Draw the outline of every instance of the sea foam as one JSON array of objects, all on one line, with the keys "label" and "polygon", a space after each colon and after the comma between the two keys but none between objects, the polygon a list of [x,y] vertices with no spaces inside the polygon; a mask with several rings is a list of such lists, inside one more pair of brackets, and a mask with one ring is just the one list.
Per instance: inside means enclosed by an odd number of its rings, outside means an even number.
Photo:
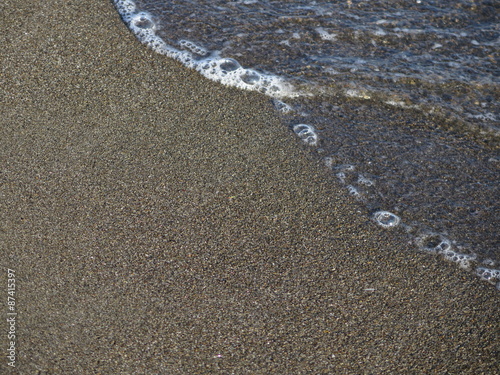
[{"label": "sea foam", "polygon": [[251,69],[242,67],[236,59],[220,57],[217,51],[210,52],[188,40],[182,40],[178,43],[183,49],[176,48],[166,43],[162,38],[157,35],[157,25],[151,14],[138,10],[134,2],[129,0],[115,0],[116,7],[122,18],[129,28],[141,42],[156,52],[177,60],[186,66],[195,70],[205,77],[223,84],[245,90],[257,91],[275,98],[293,97],[300,96],[290,83],[278,76],[264,73]]},{"label": "sea foam", "polygon": [[[270,64],[248,63],[290,77],[295,77],[294,72],[312,73],[321,61],[319,72],[327,78],[325,86],[319,85],[315,90],[308,86],[309,78],[292,81],[304,92],[293,87],[289,81],[278,75],[263,72],[242,66],[240,62],[245,61],[244,54],[211,42],[219,36],[210,35],[207,40],[191,39],[189,32],[173,36],[153,14],[140,10],[133,0],[114,0],[117,10],[128,27],[140,41],[156,52],[177,60],[209,79],[240,89],[256,91],[272,97],[277,111],[286,116],[290,129],[307,145],[322,155],[327,152],[332,154],[324,159],[326,165],[335,175],[350,195],[367,206],[372,214],[371,219],[382,228],[403,228],[410,232],[421,232],[411,239],[418,250],[440,256],[464,269],[475,270],[480,278],[493,284],[500,285],[500,270],[476,266],[481,263],[481,254],[464,254],[456,241],[431,231],[418,231],[419,224],[413,221],[409,224],[408,211],[404,207],[392,206],[403,218],[388,211],[372,211],[382,206],[380,199],[391,198],[391,184],[395,186],[400,184],[394,176],[388,177],[372,168],[378,161],[382,167],[393,158],[381,153],[377,160],[370,160],[367,145],[371,141],[363,143],[355,131],[351,134],[324,123],[317,118],[313,120],[321,130],[322,140],[314,126],[302,123],[310,115],[315,112],[300,105],[296,107],[285,103],[280,99],[304,96],[306,91],[324,95],[343,96],[348,101],[355,103],[369,100],[382,103],[391,110],[411,110],[435,112],[435,95],[406,95],[404,90],[400,92],[376,88],[380,82],[410,83],[417,88],[423,73],[424,81],[434,82],[435,71],[456,79],[455,70],[461,66],[456,62],[453,70],[442,70],[439,64],[432,65],[433,75],[426,75],[424,71],[407,72],[408,63],[421,68],[418,55],[402,52],[393,57],[373,59],[363,53],[342,55],[336,48],[349,41],[357,46],[364,40],[363,36],[370,38],[368,48],[376,48],[381,43],[390,42],[399,45],[402,37],[421,38],[424,34],[420,28],[396,27],[392,19],[377,21],[371,26],[364,23],[354,30],[354,39],[330,24],[317,25],[306,30],[281,28],[276,32],[286,38],[280,43],[275,41],[285,53],[308,43],[309,38],[315,42],[299,58],[293,59],[286,55],[284,61],[292,60],[299,65],[290,70],[277,68],[279,52],[275,48],[267,52],[272,57]],[[491,110],[491,106],[486,96],[463,117],[493,122],[497,117]],[[430,50],[446,49],[446,45],[431,38]],[[336,46],[332,55],[318,53],[318,61],[314,57],[316,48],[327,50]],[[418,164],[419,157],[407,160],[402,159],[405,166]],[[419,144],[426,144],[429,150],[438,146],[426,139]],[[358,77],[370,77],[371,85],[366,85]],[[375,144],[395,145],[388,138]],[[217,15],[224,14],[223,6],[214,10]],[[253,0],[237,3],[252,4],[262,3]],[[359,125],[354,122],[349,125],[349,131]],[[386,171],[397,170],[394,166],[384,167]],[[236,17],[235,24],[246,21]],[[224,40],[228,45],[237,44],[230,40]],[[417,195],[410,190],[405,196]],[[384,78],[374,83],[373,77]],[[338,126],[338,121],[325,120]],[[496,262],[490,265],[483,262],[483,266],[496,266]],[[374,126],[374,141],[378,134]],[[488,74],[481,80],[488,82]],[[425,98],[432,98],[429,106]],[[424,70],[428,68],[426,57]]]}]

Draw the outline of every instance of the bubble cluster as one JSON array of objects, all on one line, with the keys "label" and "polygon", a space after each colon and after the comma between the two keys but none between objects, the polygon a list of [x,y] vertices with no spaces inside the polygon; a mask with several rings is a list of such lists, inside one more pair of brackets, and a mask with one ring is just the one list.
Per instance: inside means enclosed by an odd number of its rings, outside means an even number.
[{"label": "bubble cluster", "polygon": [[350,195],[351,195],[357,198],[361,198],[361,194],[357,188],[355,186],[351,185],[347,185],[346,187]]},{"label": "bubble cluster", "polygon": [[208,51],[202,47],[197,45],[194,43],[190,41],[186,40],[180,40],[179,43],[180,46],[186,49],[189,49],[191,52],[201,56],[205,56],[208,55]]},{"label": "bubble cluster", "polygon": [[339,172],[337,173],[336,174],[336,175],[339,180],[342,184],[345,184],[346,182],[346,174],[343,172]]},{"label": "bubble cluster", "polygon": [[[461,268],[469,272],[475,270],[476,265],[480,262],[477,255],[464,253],[455,250],[450,240],[444,236],[424,229],[418,230],[419,223],[403,224],[400,218],[396,214],[383,210],[374,212],[371,216],[372,220],[384,228],[391,228],[401,226],[409,233],[421,233],[411,237],[419,250],[434,254],[438,254],[448,261],[456,264]],[[375,182],[364,174],[357,172],[357,167],[352,164],[337,164],[339,158],[334,155],[322,158],[325,166],[332,170],[334,174],[345,187],[350,195],[354,196],[358,200],[364,202],[369,201],[370,196],[365,189],[375,187]],[[481,278],[492,283],[499,271],[491,270],[488,268],[481,268]],[[483,261],[482,262],[483,266],[495,267],[496,263],[492,260]],[[500,289],[500,279],[496,287]]]},{"label": "bubble cluster", "polygon": [[389,228],[398,226],[401,220],[398,216],[388,211],[378,211],[373,214],[373,218],[376,223],[381,226],[385,228]]},{"label": "bubble cluster", "polygon": [[335,41],[337,40],[337,34],[328,32],[324,28],[320,27],[319,27],[315,29],[316,31],[319,35],[322,40]]},{"label": "bubble cluster", "polygon": [[[289,82],[278,76],[243,67],[237,59],[221,56],[219,51],[207,49],[192,41],[173,36],[169,39],[162,39],[157,33],[160,26],[151,14],[139,10],[133,0],[114,0],[116,8],[129,28],[141,42],[156,52],[179,61],[187,67],[195,70],[208,79],[236,88],[261,92],[274,98],[274,104],[277,110],[285,114],[292,112],[292,107],[280,100],[289,97],[296,97],[304,94],[295,89]],[[496,264],[481,263],[474,256],[457,252],[449,239],[440,234],[432,233],[422,229],[411,229],[412,239],[419,250],[434,254],[438,254],[448,261],[456,263],[459,267],[469,270],[476,270],[476,274],[482,279],[496,285],[500,290],[500,271]],[[357,172],[363,169],[362,165],[339,164],[356,160],[350,160],[339,152],[340,156],[324,158],[325,162],[349,193],[357,199],[366,203],[370,211],[375,207],[380,207],[380,200],[374,203],[369,200],[377,199],[376,185],[383,184],[384,180],[375,174],[369,175]],[[347,98],[380,100],[389,106],[396,107],[418,109],[417,105],[404,96],[393,94],[385,96],[364,86],[349,83],[340,89]],[[388,211],[378,211],[373,213],[371,219],[383,228],[404,227],[410,234],[410,226],[403,224],[398,216]],[[298,124],[292,127],[295,134],[307,145],[316,146],[319,141],[318,132],[312,125]],[[322,43],[319,39],[327,41],[329,45],[336,40],[337,34],[320,27],[311,27],[317,34],[315,41]],[[473,113],[466,115],[472,118],[495,121],[495,116],[489,113]],[[367,62],[359,58],[355,63],[352,73],[369,68]],[[300,33],[294,32],[284,44],[289,47],[303,37]],[[334,70],[332,66],[326,66],[325,71],[341,76],[336,64]],[[375,30],[374,35],[383,36],[387,33],[379,27]],[[328,138],[321,142],[327,151]],[[330,136],[325,126],[325,138]],[[435,44],[433,48],[441,48],[443,45]],[[407,29],[397,29],[401,32],[408,33]],[[339,146],[345,147],[339,138]],[[258,3],[252,0],[244,3]],[[394,207],[398,213],[401,208]],[[349,68],[353,63],[349,59]],[[476,268],[479,263],[483,267]]]},{"label": "bubble cluster", "polygon": [[275,98],[290,97],[295,97],[300,95],[291,85],[282,78],[275,75],[267,74],[243,67],[235,59],[219,57],[217,52],[210,52],[190,41],[184,40],[178,41],[183,50],[179,50],[168,44],[156,34],[157,28],[153,18],[148,12],[137,12],[135,2],[128,0],[115,0],[116,8],[129,28],[141,42],[156,52],[179,61],[188,67],[196,70],[206,78],[219,82],[225,85],[253,91],[257,91]]},{"label": "bubble cluster", "polygon": [[374,184],[375,183],[371,180],[367,178],[360,174],[358,176],[358,183],[368,186],[373,186]]},{"label": "bubble cluster", "polygon": [[288,104],[280,100],[276,99],[274,99],[273,102],[274,105],[277,110],[283,113],[288,113],[292,111],[292,107]]},{"label": "bubble cluster", "polygon": [[293,126],[293,130],[296,135],[300,138],[307,144],[311,146],[315,146],[317,144],[318,140],[318,136],[314,127],[310,125],[302,124],[298,124]]},{"label": "bubble cluster", "polygon": [[488,282],[494,285],[496,284],[498,289],[500,289],[500,270],[487,268],[485,267],[478,267],[476,270],[476,274],[483,280]]},{"label": "bubble cluster", "polygon": [[439,234],[430,233],[432,234],[427,234],[417,238],[416,242],[418,247],[422,250],[427,252],[436,253],[442,253],[451,249],[451,244],[450,240]]},{"label": "bubble cluster", "polygon": [[144,29],[150,29],[154,31],[156,31],[156,26],[155,24],[147,13],[141,13],[143,12],[136,14],[136,16],[132,18],[132,22],[134,22],[134,26],[137,28]]},{"label": "bubble cluster", "polygon": [[474,255],[464,254],[458,253],[450,249],[442,251],[442,254],[445,259],[452,262],[457,263],[460,267],[464,269],[469,270],[471,269],[472,263],[476,258],[476,256]]},{"label": "bubble cluster", "polygon": [[354,165],[350,164],[342,164],[335,167],[336,170],[345,171],[353,171],[357,168]]},{"label": "bubble cluster", "polygon": [[132,14],[136,13],[136,7],[135,2],[128,0],[115,1],[115,5],[117,9],[117,10],[122,17],[123,19],[127,21],[127,18],[131,16]]}]

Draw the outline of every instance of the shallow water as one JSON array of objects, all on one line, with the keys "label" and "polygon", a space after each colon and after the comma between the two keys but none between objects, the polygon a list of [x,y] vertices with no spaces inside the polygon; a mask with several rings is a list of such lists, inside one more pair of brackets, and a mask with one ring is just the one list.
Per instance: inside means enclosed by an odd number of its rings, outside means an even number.
[{"label": "shallow water", "polygon": [[500,287],[499,275],[484,269],[498,268],[500,257],[497,229],[500,225],[498,211],[500,156],[498,152],[500,73],[498,58],[500,39],[497,3],[485,1],[479,4],[466,1],[231,1],[183,1],[140,0],[115,2],[124,20],[140,40],[159,53],[175,58],[209,78],[244,89],[256,90],[271,96],[285,123],[324,164],[345,188],[365,206],[368,214],[386,230],[396,227],[405,228],[418,250],[439,254]]}]

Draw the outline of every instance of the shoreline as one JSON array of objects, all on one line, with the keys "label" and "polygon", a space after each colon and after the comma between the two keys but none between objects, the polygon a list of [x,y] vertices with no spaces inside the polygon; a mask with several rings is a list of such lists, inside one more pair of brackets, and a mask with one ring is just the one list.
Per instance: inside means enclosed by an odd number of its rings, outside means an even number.
[{"label": "shoreline", "polygon": [[[0,78],[4,99],[1,122],[3,250],[0,265],[16,270],[18,312],[16,369],[10,368],[4,358],[0,368],[9,373],[159,373],[182,374],[234,373],[290,374],[313,373],[495,373],[500,367],[496,357],[499,348],[498,293],[492,286],[444,261],[412,250],[402,230],[383,230],[358,212],[363,210],[303,148],[275,114],[269,97],[220,86],[140,45],[122,23],[111,2],[92,0],[83,4],[57,1],[45,4],[16,1],[7,2],[2,13],[3,71]],[[1,346],[8,349],[6,333],[0,339]]]}]

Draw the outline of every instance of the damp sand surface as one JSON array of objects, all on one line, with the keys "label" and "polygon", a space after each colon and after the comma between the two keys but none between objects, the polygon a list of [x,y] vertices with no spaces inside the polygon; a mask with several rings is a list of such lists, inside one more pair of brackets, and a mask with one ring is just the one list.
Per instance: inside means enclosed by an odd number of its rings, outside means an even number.
[{"label": "damp sand surface", "polygon": [[[141,46],[123,25],[110,2],[93,0],[86,2],[5,1],[1,6],[2,70],[0,77],[2,100],[0,123],[2,249],[0,253],[3,285],[7,285],[7,267],[16,271],[17,291],[16,368],[8,367],[5,357],[0,364],[1,372],[25,374],[154,373],[184,374],[427,373],[493,374],[500,370],[497,358],[499,346],[498,290],[438,258],[415,252],[400,229],[383,230],[369,219],[360,203],[347,195],[332,175],[314,160],[276,116],[268,97],[227,88],[206,80],[167,58],[159,58]],[[7,334],[0,336],[1,347],[7,347]]]},{"label": "damp sand surface", "polygon": [[[283,120],[325,163],[346,187],[346,192],[362,202],[371,214],[381,209],[397,214],[417,245],[438,236],[448,243],[453,254],[475,260],[464,268],[474,270],[494,283],[499,270],[480,271],[484,268],[497,268],[500,259],[497,229],[500,223],[497,213],[499,188],[497,176],[500,170],[494,110],[496,86],[488,50],[494,47],[494,19],[478,17],[477,9],[453,3],[445,4],[438,15],[426,5],[402,1],[396,13],[390,6],[374,3],[362,10],[342,2],[305,4],[300,0],[278,4],[266,2],[222,5],[201,0],[193,3],[177,2],[116,0],[115,5],[123,20],[140,41],[156,52],[179,61],[210,79],[231,86],[264,93],[277,99],[274,104],[283,115]],[[325,38],[326,29],[318,28],[318,21],[333,26],[346,21],[345,16],[350,20],[345,26],[349,31],[339,40],[333,36]],[[461,27],[475,25],[462,33],[454,28],[456,22],[446,25],[441,18],[456,11],[460,12]],[[328,60],[334,65],[316,66],[315,85],[310,80],[311,66],[307,56],[317,62]],[[348,70],[329,75],[343,65],[338,58],[347,54]],[[303,37],[313,28],[322,29],[320,39]],[[406,23],[405,29],[389,26],[397,13],[397,21]],[[378,89],[363,87],[362,81],[383,84]],[[437,40],[444,44],[430,55],[429,48]],[[457,81],[468,87],[456,98]],[[368,48],[371,68],[361,68],[366,62],[364,52]],[[290,46],[276,56],[276,46]],[[463,38],[461,52],[457,56],[457,41]],[[423,36],[409,39],[401,37],[407,33]],[[276,17],[284,22],[284,29],[275,25]],[[426,12],[430,20],[414,19]],[[390,54],[382,45],[393,43]],[[454,68],[450,69],[449,53],[453,55]],[[289,40],[281,40],[293,34],[293,48]],[[379,29],[383,23],[393,31]],[[381,40],[375,41],[373,26]],[[244,56],[261,57],[259,62]],[[450,112],[444,108],[450,105],[455,109]],[[417,29],[410,27],[408,22],[418,25]],[[298,16],[308,9],[307,17]],[[252,34],[252,43],[244,40]],[[265,49],[253,49],[257,44]],[[472,55],[474,70],[470,67]]]}]

